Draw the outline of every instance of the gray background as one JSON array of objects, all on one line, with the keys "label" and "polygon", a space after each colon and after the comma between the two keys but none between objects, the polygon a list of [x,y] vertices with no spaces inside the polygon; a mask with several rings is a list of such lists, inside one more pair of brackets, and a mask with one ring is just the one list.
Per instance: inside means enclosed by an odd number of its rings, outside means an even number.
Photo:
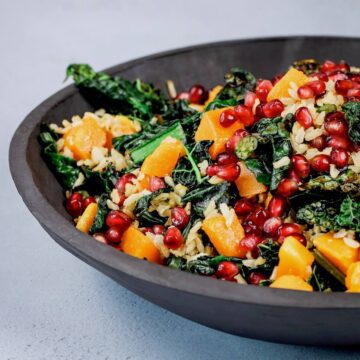
[{"label": "gray background", "polygon": [[[49,95],[61,88],[66,65],[72,62],[88,62],[98,69],[154,52],[187,45],[219,40],[260,36],[303,34],[359,35],[360,25],[359,19],[360,1],[283,1],[277,0],[265,1],[102,1],[98,0],[30,1],[0,0],[0,116],[2,126],[0,132],[0,214],[1,224],[0,249],[0,359],[217,359],[265,359],[269,358],[316,359],[359,358],[356,351],[280,345],[239,338],[212,330],[183,319],[159,308],[132,294],[57,246],[41,228],[24,206],[10,178],[7,162],[8,147],[11,136],[20,122],[28,112]],[[297,333],[303,329],[292,329]]]}]

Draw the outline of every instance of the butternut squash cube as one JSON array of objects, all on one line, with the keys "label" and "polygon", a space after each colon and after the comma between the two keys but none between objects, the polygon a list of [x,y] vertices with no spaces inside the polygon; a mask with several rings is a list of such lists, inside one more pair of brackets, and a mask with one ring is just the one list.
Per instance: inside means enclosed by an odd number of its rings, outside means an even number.
[{"label": "butternut squash cube", "polygon": [[318,251],[330,262],[345,274],[352,263],[356,262],[358,258],[358,248],[353,248],[349,246],[344,242],[342,238],[335,238],[333,232],[330,232],[319,236],[315,238],[313,242]]},{"label": "butternut squash cube", "polygon": [[64,145],[72,151],[73,155],[76,160],[83,160],[90,159],[91,155],[91,152],[94,147],[106,147],[108,144],[108,136],[106,131],[97,123],[95,119],[89,117],[85,117],[82,124],[78,126],[72,128],[64,134]]},{"label": "butternut squash cube", "polygon": [[290,68],[286,74],[280,79],[270,91],[267,97],[267,101],[271,101],[271,100],[290,97],[288,90],[291,88],[290,83],[293,82],[299,87],[310,81],[308,77],[302,72],[294,68]]},{"label": "butternut squash cube", "polygon": [[304,280],[308,280],[312,272],[311,266],[314,260],[314,257],[310,251],[295,238],[291,236],[285,237],[285,239],[280,249],[279,254],[279,263],[276,274],[276,278],[279,278],[284,275],[294,275],[299,277]]},{"label": "butternut squash cube", "polygon": [[226,128],[221,126],[219,121],[221,113],[225,110],[230,108],[221,108],[223,109],[212,110],[205,112],[202,117],[200,124],[196,132],[195,137],[195,141],[210,140],[214,141],[213,145],[210,147],[209,152],[212,158],[215,159],[218,154],[225,151],[225,146],[226,142],[233,134],[236,130],[243,129],[244,125],[237,121],[230,126]]},{"label": "butternut squash cube", "polygon": [[294,290],[305,291],[313,291],[313,290],[312,286],[305,281],[299,276],[291,275],[283,275],[275,280],[270,286],[272,288],[277,288]]},{"label": "butternut squash cube", "polygon": [[97,213],[98,207],[97,203],[90,203],[86,208],[81,216],[80,216],[76,225],[76,228],[84,233],[88,233],[91,227],[92,226]]},{"label": "butternut squash cube", "polygon": [[226,218],[222,215],[217,216],[213,217],[203,220],[202,228],[205,232],[209,238],[211,242],[220,255],[231,256],[242,258],[246,257],[247,250],[240,245],[240,240],[245,236],[244,230],[237,217],[235,216],[229,228],[226,224]]},{"label": "butternut squash cube", "polygon": [[134,257],[141,259],[145,259],[151,262],[161,263],[161,256],[159,251],[150,238],[145,235],[138,229],[131,225],[124,233],[121,242],[121,248],[123,252]]},{"label": "butternut squash cube", "polygon": [[141,170],[145,175],[161,177],[165,177],[166,175],[170,175],[176,166],[178,161],[180,157],[185,155],[185,150],[183,144],[178,140],[172,137],[168,137],[162,141],[152,154],[148,155],[145,159],[142,165]]},{"label": "butternut squash cube", "polygon": [[223,88],[223,86],[219,85],[217,85],[209,91],[209,95],[207,100],[204,105],[205,107],[214,100]]},{"label": "butternut squash cube", "polygon": [[345,283],[348,290],[352,292],[360,292],[360,260],[356,262],[351,264],[348,269],[346,275]]},{"label": "butternut squash cube", "polygon": [[241,170],[240,174],[235,183],[238,189],[240,196],[245,197],[252,197],[256,195],[267,191],[267,186],[259,182],[256,177],[254,173],[247,168],[244,162],[239,163]]},{"label": "butternut squash cube", "polygon": [[116,115],[118,116],[114,116],[115,120],[110,127],[111,132],[114,137],[118,137],[119,136],[132,134],[137,132],[137,128],[134,122],[127,117],[122,115]]}]

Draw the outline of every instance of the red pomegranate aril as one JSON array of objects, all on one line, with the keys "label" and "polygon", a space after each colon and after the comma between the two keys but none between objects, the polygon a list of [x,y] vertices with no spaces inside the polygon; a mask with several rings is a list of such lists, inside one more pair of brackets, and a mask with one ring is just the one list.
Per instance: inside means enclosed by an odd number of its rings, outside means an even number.
[{"label": "red pomegranate aril", "polygon": [[250,135],[249,132],[243,129],[238,129],[240,130],[236,130],[230,139],[226,142],[225,147],[227,152],[234,152],[236,146],[239,141],[240,140],[246,136]]},{"label": "red pomegranate aril", "polygon": [[120,242],[123,235],[124,231],[120,226],[112,226],[106,231],[105,236],[107,241],[112,244],[117,244]]},{"label": "red pomegranate aril", "polygon": [[221,113],[219,121],[221,126],[227,128],[225,127],[229,127],[234,124],[237,119],[237,115],[234,109],[226,109]]},{"label": "red pomegranate aril", "polygon": [[261,231],[263,228],[263,226],[265,222],[269,217],[269,214],[267,210],[260,207],[258,207],[246,217],[245,221],[252,221]]},{"label": "red pomegranate aril", "polygon": [[127,184],[132,184],[136,177],[135,175],[131,173],[126,173],[128,174],[125,174],[118,179],[115,185],[115,188],[120,192],[118,193],[123,193],[125,192],[125,188]]},{"label": "red pomegranate aril", "polygon": [[342,148],[338,148],[340,149],[332,149],[331,153],[330,154],[331,162],[338,168],[342,168],[348,165],[349,160],[349,156],[348,152],[344,149]]},{"label": "red pomegranate aril", "polygon": [[218,264],[218,267],[216,272],[216,276],[222,279],[227,280],[234,278],[239,272],[237,265],[229,261],[223,261]]},{"label": "red pomegranate aril", "polygon": [[310,146],[315,148],[321,151],[326,147],[326,137],[324,135],[320,135],[309,142]]},{"label": "red pomegranate aril", "polygon": [[348,78],[349,77],[345,74],[341,72],[336,71],[331,75],[328,77],[334,82],[341,80],[347,80]]},{"label": "red pomegranate aril", "polygon": [[325,73],[319,72],[314,73],[310,74],[310,78],[317,78],[319,80],[326,82],[330,79],[328,77]]},{"label": "red pomegranate aril", "polygon": [[311,88],[311,87],[305,85],[298,88],[297,93],[300,99],[309,99],[314,97],[315,96],[314,92]]},{"label": "red pomegranate aril", "polygon": [[254,122],[254,117],[251,108],[248,107],[244,105],[238,105],[234,108],[236,115],[237,119],[245,126],[251,126]]},{"label": "red pomegranate aril", "polygon": [[333,135],[328,138],[327,143],[328,146],[335,149],[341,148],[346,149],[350,146],[350,142],[348,138],[334,135]]},{"label": "red pomegranate aril", "polygon": [[165,230],[165,227],[162,225],[154,225],[152,228],[153,233],[159,235],[163,234]]},{"label": "red pomegranate aril", "polygon": [[338,63],[336,68],[337,68],[338,71],[347,72],[351,71],[350,70],[350,65],[347,63],[343,61],[340,61],[340,63]]},{"label": "red pomegranate aril", "polygon": [[265,116],[264,113],[263,109],[264,105],[265,104],[260,104],[256,106],[255,113],[255,120],[257,120],[263,118]]},{"label": "red pomegranate aril", "polygon": [[255,224],[252,220],[247,220],[249,221],[244,221],[242,225],[243,225],[244,230],[246,235],[253,234],[259,236],[261,236],[262,232],[262,229]]},{"label": "red pomegranate aril", "polygon": [[297,175],[302,179],[306,178],[309,175],[310,171],[310,166],[308,161],[304,156],[300,154],[297,154],[293,156],[291,160],[292,164],[292,166]]},{"label": "red pomegranate aril", "polygon": [[301,184],[302,182],[302,181],[298,175],[296,173],[294,169],[290,169],[290,171],[288,173],[288,178],[294,180],[297,184]]},{"label": "red pomegranate aril", "polygon": [[348,126],[346,120],[340,118],[336,118],[334,117],[325,122],[325,126],[324,124],[325,129],[329,135],[346,136],[347,136],[348,132]]},{"label": "red pomegranate aril", "polygon": [[348,90],[347,95],[346,93],[346,97],[351,98],[360,98],[360,88],[356,88]]},{"label": "red pomegranate aril", "polygon": [[179,248],[183,245],[184,241],[183,237],[179,229],[178,228],[173,226],[174,227],[169,227],[165,234],[164,239],[163,241],[165,246],[173,250],[175,250]]},{"label": "red pomegranate aril", "polygon": [[71,216],[75,218],[81,215],[84,209],[83,206],[83,196],[79,193],[72,193],[66,202],[66,209]]},{"label": "red pomegranate aril", "polygon": [[355,84],[352,80],[348,79],[344,79],[346,80],[337,80],[335,84],[335,89],[338,94],[345,96],[350,89],[354,88]]},{"label": "red pomegranate aril", "polygon": [[219,169],[219,166],[215,165],[211,165],[207,167],[206,172],[207,170],[207,175],[210,176],[214,176],[218,173]]},{"label": "red pomegranate aril", "polygon": [[125,194],[119,193],[119,203],[118,201],[117,205],[122,206],[127,197],[126,198]]},{"label": "red pomegranate aril", "polygon": [[82,208],[85,209],[86,209],[87,206],[92,203],[96,203],[96,201],[94,197],[92,196],[88,196],[88,197],[82,200]]},{"label": "red pomegranate aril", "polygon": [[330,168],[330,165],[331,161],[330,156],[323,154],[319,154],[321,155],[317,155],[311,159],[311,168],[316,171],[319,172],[328,172]]},{"label": "red pomegranate aril", "polygon": [[248,200],[244,199],[241,199],[236,202],[234,207],[235,213],[239,216],[243,216],[248,214],[251,212],[255,209],[255,205]]},{"label": "red pomegranate aril", "polygon": [[261,273],[257,272],[251,272],[248,278],[248,283],[251,285],[259,285],[261,281],[268,279],[266,277],[266,276]]},{"label": "red pomegranate aril", "polygon": [[329,60],[327,60],[321,65],[320,70],[321,72],[326,73],[333,71],[336,69],[336,64],[333,62]]},{"label": "red pomegranate aril", "polygon": [[154,176],[153,175],[150,179],[150,191],[153,192],[157,191],[166,187],[164,180],[158,177]]},{"label": "red pomegranate aril", "polygon": [[254,250],[261,241],[261,237],[256,235],[257,234],[251,234],[247,235],[240,240],[240,245],[250,251]]},{"label": "red pomegranate aril", "polygon": [[187,225],[189,221],[189,216],[185,210],[186,209],[184,209],[180,207],[176,207],[172,209],[171,214],[171,220],[172,224],[181,230],[183,230]]},{"label": "red pomegranate aril", "polygon": [[296,181],[292,179],[288,178],[286,178],[281,180],[278,186],[277,191],[279,194],[285,197],[289,197],[295,194],[298,188],[298,185]]},{"label": "red pomegranate aril", "polygon": [[276,236],[277,234],[278,229],[281,225],[282,224],[282,220],[278,217],[271,217],[265,221],[263,228],[263,231],[268,235],[272,237]]},{"label": "red pomegranate aril", "polygon": [[216,164],[219,165],[226,165],[233,164],[238,162],[238,158],[237,157],[234,153],[225,152],[219,154],[216,159]]},{"label": "red pomegranate aril", "polygon": [[226,181],[234,181],[239,177],[240,173],[240,167],[236,164],[230,164],[228,165],[218,166],[218,170],[216,174],[217,176]]},{"label": "red pomegranate aril", "polygon": [[175,98],[175,100],[188,100],[189,98],[189,93],[185,92],[180,92]]},{"label": "red pomegranate aril", "polygon": [[300,107],[295,113],[295,118],[298,123],[303,127],[306,129],[312,126],[313,124],[313,119],[310,112],[307,107]]},{"label": "red pomegranate aril", "polygon": [[295,223],[283,223],[278,229],[278,235],[281,236],[286,237],[296,233],[301,233],[301,229],[299,225]]},{"label": "red pomegranate aril", "polygon": [[318,80],[309,82],[304,86],[308,86],[313,92],[316,96],[319,96],[325,93],[326,87],[326,85],[324,81],[320,80]]},{"label": "red pomegranate aril", "polygon": [[253,92],[250,91],[246,93],[244,101],[244,105],[251,110],[252,109],[255,102],[257,98],[256,94]]},{"label": "red pomegranate aril", "polygon": [[146,228],[142,228],[141,230],[144,234],[148,233],[152,233],[152,234],[154,233],[153,228],[149,227],[144,227]]},{"label": "red pomegranate aril", "polygon": [[188,99],[190,103],[195,104],[202,104],[206,101],[208,97],[208,93],[202,85],[196,84],[197,85],[193,85],[189,90],[189,97]]},{"label": "red pomegranate aril", "polygon": [[256,86],[256,94],[257,96],[261,102],[266,102],[267,96],[273,86],[270,80],[265,80],[259,79]]},{"label": "red pomegranate aril", "polygon": [[116,226],[120,228],[124,231],[131,225],[131,219],[128,215],[121,211],[117,210],[112,210],[107,214],[106,221],[107,226],[111,227]]},{"label": "red pomegranate aril", "polygon": [[264,114],[266,117],[273,118],[280,115],[284,109],[284,105],[283,104],[280,100],[276,99],[274,99],[269,102],[265,104],[264,103],[263,110]]},{"label": "red pomegranate aril", "polygon": [[275,217],[279,217],[283,215],[285,210],[287,201],[286,200],[284,197],[276,195],[274,195],[271,199],[268,205],[267,209],[270,216]]}]

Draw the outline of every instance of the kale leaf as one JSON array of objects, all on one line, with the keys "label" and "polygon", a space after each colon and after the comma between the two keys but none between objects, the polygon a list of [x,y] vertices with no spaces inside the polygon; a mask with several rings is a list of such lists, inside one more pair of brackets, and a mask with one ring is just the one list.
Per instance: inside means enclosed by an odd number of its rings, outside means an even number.
[{"label": "kale leaf", "polygon": [[98,202],[98,209],[93,224],[90,229],[90,234],[94,234],[94,233],[103,231],[105,227],[105,223],[107,214],[108,214],[109,210],[107,206],[107,196],[108,195],[104,194],[99,197]]},{"label": "kale leaf", "polygon": [[322,267],[315,263],[312,268],[312,273],[309,282],[315,291],[325,292],[338,291],[344,291],[346,290],[345,286],[328,272]]},{"label": "kale leaf", "polygon": [[271,172],[263,161],[259,159],[252,158],[250,159],[245,160],[245,164],[248,169],[254,173],[258,181],[268,186],[270,184],[271,178]]},{"label": "kale leaf", "polygon": [[278,243],[273,240],[269,239],[265,240],[267,241],[261,243],[258,245],[259,255],[260,256],[264,259],[265,259],[265,263],[261,265],[258,266],[257,269],[263,272],[269,276],[272,272],[274,267],[278,265],[279,259],[279,255],[278,255],[280,247]]},{"label": "kale leaf", "polygon": [[93,171],[89,168],[84,166],[82,168],[85,179],[86,188],[91,194],[95,195],[99,195],[103,193],[109,195],[114,188],[114,186],[117,180],[121,175],[121,173],[116,171],[113,166],[109,165],[108,164],[107,168],[102,171]]},{"label": "kale leaf", "polygon": [[355,230],[358,233],[360,233],[360,203],[358,197],[357,199],[347,196],[343,201],[340,206],[340,210],[338,215],[336,218],[336,222],[339,226]]},{"label": "kale leaf", "polygon": [[320,64],[314,59],[302,59],[304,60],[299,60],[294,62],[292,65],[296,69],[301,71],[308,75],[319,70]]},{"label": "kale leaf", "polygon": [[349,123],[349,132],[348,130],[349,137],[352,141],[358,145],[360,145],[360,103],[358,102],[346,102],[342,107],[342,109]]}]

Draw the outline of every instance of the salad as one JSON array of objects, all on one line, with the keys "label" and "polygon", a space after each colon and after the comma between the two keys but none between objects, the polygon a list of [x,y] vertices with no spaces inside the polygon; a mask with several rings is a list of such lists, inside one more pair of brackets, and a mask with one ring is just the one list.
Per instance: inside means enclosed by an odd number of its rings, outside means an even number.
[{"label": "salad", "polygon": [[360,292],[360,202],[360,69],[343,62],[336,63],[328,60],[322,63],[309,59],[294,62],[288,70],[269,79],[256,78],[251,72],[235,67],[226,74],[224,83],[208,90],[200,85],[193,85],[188,92],[177,93],[173,81],[167,81],[169,98],[152,85],[139,80],[133,81],[96,72],[87,64],[71,64],[66,71],[95,112],[84,112],[58,124],[42,125],[39,137],[45,159],[66,191],[65,205],[78,230],[92,235],[94,239],[129,255],[175,269],[213,278],[245,284],[306,291],[339,291]]}]

